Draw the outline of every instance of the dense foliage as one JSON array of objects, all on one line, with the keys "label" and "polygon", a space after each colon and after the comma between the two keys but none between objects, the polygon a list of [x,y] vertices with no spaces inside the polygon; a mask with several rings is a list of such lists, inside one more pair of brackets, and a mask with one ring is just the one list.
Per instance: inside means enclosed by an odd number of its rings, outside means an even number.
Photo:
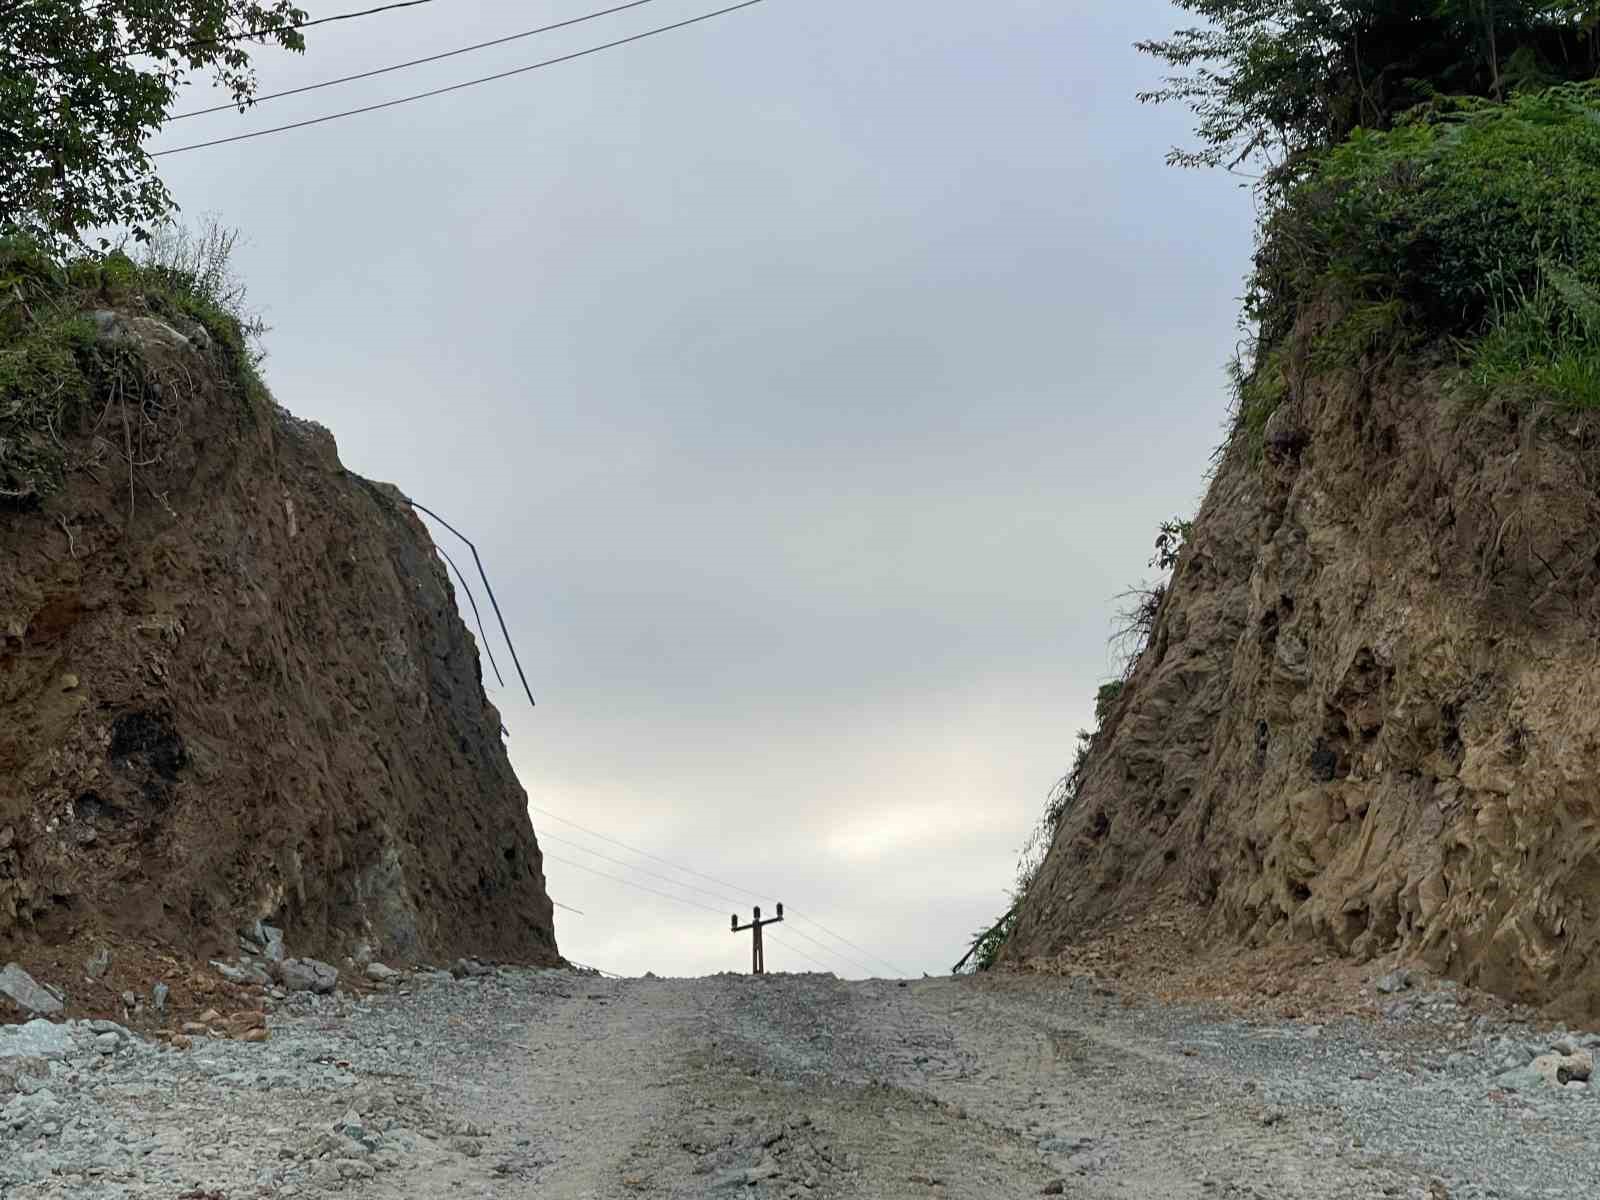
[{"label": "dense foliage", "polygon": [[1138,45],[1176,71],[1161,86],[1140,95],[1147,102],[1183,102],[1195,113],[1198,147],[1173,150],[1168,160],[1183,165],[1233,165],[1260,156],[1287,177],[1317,149],[1338,144],[1357,128],[1386,130],[1415,105],[1444,94],[1505,99],[1519,90],[1593,78],[1600,68],[1600,2],[1593,0],[1232,0],[1174,0],[1203,23]]},{"label": "dense foliage", "polygon": [[1246,388],[1246,424],[1257,425],[1285,391],[1281,347],[1307,306],[1335,298],[1346,314],[1324,349],[1331,359],[1353,360],[1377,345],[1455,338],[1470,372],[1483,385],[1521,387],[1584,408],[1600,402],[1600,203],[1600,84],[1587,82],[1526,93],[1501,104],[1486,101],[1442,102],[1420,108],[1387,132],[1358,131],[1322,156],[1316,170],[1286,193],[1264,222],[1248,306],[1264,349]]},{"label": "dense foliage", "polygon": [[175,206],[142,143],[159,128],[189,74],[205,70],[242,105],[256,90],[248,47],[269,42],[291,50],[303,50],[302,34],[290,27],[306,15],[286,0],[0,0],[0,234],[22,233],[57,244],[79,242],[97,226],[128,226],[141,238]]}]

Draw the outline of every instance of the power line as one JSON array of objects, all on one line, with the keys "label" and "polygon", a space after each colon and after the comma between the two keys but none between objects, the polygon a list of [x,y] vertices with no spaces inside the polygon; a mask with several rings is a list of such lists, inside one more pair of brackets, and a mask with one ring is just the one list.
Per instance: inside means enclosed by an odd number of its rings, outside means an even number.
[{"label": "power line", "polygon": [[579,915],[586,915],[581,911],[551,899],[551,902],[554,907]]},{"label": "power line", "polygon": [[[411,67],[439,61],[463,54],[497,46],[582,23],[655,2],[655,0],[632,0],[626,3],[575,18],[436,54],[316,83],[251,97],[247,107],[252,108],[267,101],[369,78]],[[167,123],[222,111],[240,109],[236,103],[229,102],[173,115],[165,119]]]},{"label": "power line", "polygon": [[530,802],[529,809],[555,819],[580,830],[604,841],[691,875],[704,879],[758,900],[768,899],[764,894],[755,892],[730,882],[686,867],[592,829]]},{"label": "power line", "polygon": [[[765,895],[740,886],[727,880],[692,869],[612,837],[530,802],[530,810],[564,823],[603,841],[690,875],[703,879],[735,892],[761,900],[768,899]],[[898,977],[909,977],[909,973],[838,934],[814,919],[791,908],[789,914],[812,925],[877,962],[888,967]],[[800,930],[791,930],[819,945],[824,945]],[[837,950],[831,951],[848,961],[850,957]],[[557,841],[566,841],[571,844],[570,840],[556,837]],[[679,884],[685,888],[691,885]]]},{"label": "power line", "polygon": [[669,883],[677,887],[738,906],[741,902],[708,890],[684,883],[669,876],[649,870],[591,849],[576,841],[546,832],[541,836],[541,840],[555,841],[574,848],[608,862]]},{"label": "power line", "polygon": [[[602,853],[569,838],[565,838],[547,831],[540,835],[541,840],[553,841],[569,846],[613,864],[668,883],[674,886],[722,901],[737,907],[743,902],[724,895],[685,883],[672,877]],[[822,950],[853,966],[864,968],[870,974],[876,970],[871,964],[828,945],[811,936],[801,929],[795,928],[789,932],[808,941]],[[796,953],[809,958],[804,952],[791,947]],[[810,958],[811,962],[817,962],[816,958]]]},{"label": "power line", "polygon": [[456,576],[467,596],[477,624],[479,638],[488,656],[499,687],[504,687],[504,682],[493,654],[492,649],[484,633],[481,615],[474,596],[465,578],[449,555],[440,547],[435,544],[435,549],[444,559]]},{"label": "power line", "polygon": [[795,954],[819,967],[826,973],[834,974],[833,968],[791,945],[779,941],[771,935],[767,933],[766,940],[791,953]]},{"label": "power line", "polygon": [[487,594],[500,626],[531,707],[537,707],[502,614],[488,579],[486,571],[474,543],[452,525],[430,509],[402,494],[402,498],[414,508],[428,515],[466,544],[472,553]]},{"label": "power line", "polygon": [[547,854],[544,859],[579,869],[609,880],[669,899],[693,907],[719,915],[723,915],[722,911],[696,901],[664,892],[630,880],[603,872],[574,861]]},{"label": "power line", "polygon": [[910,974],[901,968],[838,934],[814,919],[803,913],[796,913],[798,917],[847,945],[851,946],[874,960],[890,968],[898,977],[909,978]]},{"label": "power line", "polygon": [[[876,969],[871,964],[828,945],[824,943],[802,930],[791,926],[788,932],[793,935],[803,938],[827,953],[831,954],[853,966],[863,968],[870,974],[876,974]],[[792,917],[796,915],[791,909],[788,915]]]},{"label": "power line", "polygon": [[367,9],[224,35],[216,38],[197,39],[174,46],[127,52],[124,57],[143,55],[154,56],[206,46],[214,46],[268,36],[278,33],[360,18],[431,3],[433,0],[398,0],[394,2]]},{"label": "power line", "polygon": [[[230,43],[271,36],[278,33],[356,19],[434,2],[432,0],[398,0],[390,3],[362,10],[226,34],[213,38],[196,39],[171,46],[130,49],[120,52],[120,58],[159,57],[206,47],[216,47]],[[49,60],[33,64],[34,69],[60,69],[73,60]],[[91,13],[109,8],[111,4],[100,4]]]},{"label": "power line", "polygon": [[706,21],[759,4],[765,0],[745,0],[739,3],[691,18],[583,50],[509,70],[379,103],[269,128],[151,152],[148,157],[158,157],[261,137],[389,108],[457,91],[582,58]]}]

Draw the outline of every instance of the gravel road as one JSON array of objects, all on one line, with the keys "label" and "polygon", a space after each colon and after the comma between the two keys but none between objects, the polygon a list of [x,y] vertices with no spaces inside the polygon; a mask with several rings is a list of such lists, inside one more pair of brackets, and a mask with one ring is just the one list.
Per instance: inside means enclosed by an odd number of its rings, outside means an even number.
[{"label": "gravel road", "polygon": [[[26,1200],[90,1197],[232,1200],[255,1196],[462,1197],[591,1200],[637,1196],[913,1197],[1256,1198],[1267,1200],[1574,1198],[1598,1195],[1600,1098],[1580,1082],[1544,1082],[1525,1063],[1564,1035],[1470,1018],[1447,988],[1407,993],[1381,1021],[1244,1021],[1200,1008],[1144,1005],[1088,983],[1022,976],[855,982],[819,975],[612,980],[567,972],[503,969],[479,979],[413,974],[387,993],[365,998],[296,996],[269,1014],[267,1042],[199,1038],[186,1052],[145,1043],[106,1024],[0,1029],[0,1193]],[[1577,1057],[1587,1039],[1566,1034]]]}]

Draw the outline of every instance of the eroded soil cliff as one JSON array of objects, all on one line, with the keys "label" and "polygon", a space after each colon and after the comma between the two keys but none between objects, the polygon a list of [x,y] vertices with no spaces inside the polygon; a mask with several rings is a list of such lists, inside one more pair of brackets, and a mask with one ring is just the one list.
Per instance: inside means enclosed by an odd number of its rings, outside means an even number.
[{"label": "eroded soil cliff", "polygon": [[1237,436],[1222,457],[1143,654],[1095,744],[1081,787],[1022,906],[1005,955],[1013,961],[1048,955],[1175,892],[1207,912],[1210,935],[1221,944],[1318,943],[1364,960],[1389,953],[1518,999],[1600,1016],[1600,443],[1593,422],[1507,399],[1471,400],[1456,391],[1448,365],[1366,359],[1361,370],[1315,371],[1302,354],[1290,372],[1291,394],[1269,423],[1263,448]]},{"label": "eroded soil cliff", "polygon": [[366,942],[374,954],[397,959],[468,954],[531,962],[556,961],[550,908],[525,798],[504,752],[500,717],[481,689],[478,655],[428,534],[395,490],[344,471],[329,432],[281,411],[258,389],[247,388],[202,326],[131,309],[95,314],[98,351],[116,351],[100,392],[47,433],[66,463],[60,487],[41,496],[15,485],[0,503],[0,958],[36,959],[51,947],[102,937],[202,954],[233,951],[233,931],[259,917],[284,927],[293,952],[336,957]]}]

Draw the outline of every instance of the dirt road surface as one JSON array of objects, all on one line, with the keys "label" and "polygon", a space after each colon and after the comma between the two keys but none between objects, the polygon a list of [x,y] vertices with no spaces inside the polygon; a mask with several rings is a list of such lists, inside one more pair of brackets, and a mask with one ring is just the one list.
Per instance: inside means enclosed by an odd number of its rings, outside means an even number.
[{"label": "dirt road surface", "polygon": [[1599,1101],[1585,1086],[1507,1089],[1492,1077],[1506,1034],[1434,1006],[1427,1021],[1250,1022],[1195,1008],[1142,1006],[1087,983],[1027,977],[846,982],[822,975],[610,980],[564,972],[503,971],[482,979],[415,978],[398,993],[274,1014],[269,1043],[203,1042],[186,1053],[133,1048],[54,1064],[52,1132],[0,1120],[0,1189],[25,1198],[319,1196],[582,1200],[640,1197],[1020,1197],[1056,1194],[1088,1200],[1307,1200],[1547,1198],[1596,1196]]}]

